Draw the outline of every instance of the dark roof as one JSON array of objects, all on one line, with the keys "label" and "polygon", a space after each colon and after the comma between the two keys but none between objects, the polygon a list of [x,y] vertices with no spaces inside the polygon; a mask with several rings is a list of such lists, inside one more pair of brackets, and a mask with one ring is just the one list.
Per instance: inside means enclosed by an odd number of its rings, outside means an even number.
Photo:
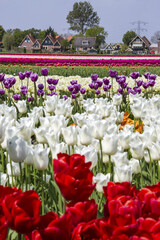
[{"label": "dark roof", "polygon": [[41,44],[43,45],[43,44],[47,37],[50,39],[54,46],[55,40],[50,34],[48,35],[44,38],[44,39]]},{"label": "dark roof", "polygon": [[84,45],[83,46],[82,41],[87,40],[88,40],[88,45],[85,45],[85,46],[89,47],[93,47],[95,45],[96,41],[96,37],[75,37],[74,43],[75,47],[84,47]]},{"label": "dark roof", "polygon": [[26,38],[26,37],[30,38],[30,39],[32,42],[33,43],[36,41],[34,37],[30,34],[28,34],[28,36],[27,34],[21,42],[20,45],[23,43]]},{"label": "dark roof", "polygon": [[149,40],[144,36],[142,38],[146,45],[146,47],[149,47],[151,44]]}]

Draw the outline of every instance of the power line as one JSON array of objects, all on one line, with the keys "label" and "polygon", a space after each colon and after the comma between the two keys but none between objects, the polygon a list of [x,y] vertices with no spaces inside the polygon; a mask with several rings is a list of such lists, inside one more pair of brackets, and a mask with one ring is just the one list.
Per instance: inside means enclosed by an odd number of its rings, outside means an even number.
[{"label": "power line", "polygon": [[131,22],[132,25],[136,25],[135,24],[138,26],[134,29],[132,30],[136,31],[139,36],[141,36],[141,32],[143,31],[147,31],[147,29],[140,26],[145,25],[149,23],[143,21],[137,20],[139,21]]}]

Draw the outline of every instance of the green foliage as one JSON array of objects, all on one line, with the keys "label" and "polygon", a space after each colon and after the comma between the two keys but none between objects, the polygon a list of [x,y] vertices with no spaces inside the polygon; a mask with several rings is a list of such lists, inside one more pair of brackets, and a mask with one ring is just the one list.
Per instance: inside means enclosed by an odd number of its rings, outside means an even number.
[{"label": "green foliage", "polygon": [[13,46],[13,40],[14,42],[13,36],[10,32],[6,32],[3,36],[2,43],[3,41],[3,45],[6,50],[11,50]]},{"label": "green foliage", "polygon": [[2,41],[3,36],[5,32],[4,27],[3,29],[2,25],[0,25],[0,41]]},{"label": "green foliage", "polygon": [[16,47],[18,47],[25,36],[24,32],[19,29],[14,29],[13,32],[13,45]]},{"label": "green foliage", "polygon": [[55,38],[56,34],[56,33],[53,28],[52,29],[50,25],[49,27],[45,32],[45,36],[49,35],[50,33],[52,37]]},{"label": "green foliage", "polygon": [[43,40],[44,40],[44,39],[46,35],[46,30],[41,31],[38,35],[38,39]]},{"label": "green foliage", "polygon": [[85,1],[83,2],[78,2],[74,3],[73,8],[73,10],[68,13],[66,20],[67,18],[67,23],[71,24],[70,25],[70,29],[79,33],[84,34],[87,30],[87,29],[99,24],[100,19],[97,14],[97,12],[94,12],[92,5],[89,2]]},{"label": "green foliage", "polygon": [[105,38],[108,34],[104,29],[104,27],[101,27],[97,25],[91,28],[86,31],[86,36],[89,37],[96,37],[96,49],[100,49],[99,48],[100,45],[105,43]]},{"label": "green foliage", "polygon": [[69,41],[67,39],[63,39],[61,43],[62,49],[64,51],[66,51],[68,49],[69,45]]},{"label": "green foliage", "polygon": [[129,45],[129,44],[132,40],[132,39],[136,37],[136,33],[133,31],[127,31],[123,36],[123,40],[122,38],[123,43],[127,45],[128,47]]},{"label": "green foliage", "polygon": [[23,31],[24,37],[27,35],[31,34],[35,39],[37,39],[39,35],[39,33],[42,31],[40,29],[30,28],[32,29],[25,30]]}]

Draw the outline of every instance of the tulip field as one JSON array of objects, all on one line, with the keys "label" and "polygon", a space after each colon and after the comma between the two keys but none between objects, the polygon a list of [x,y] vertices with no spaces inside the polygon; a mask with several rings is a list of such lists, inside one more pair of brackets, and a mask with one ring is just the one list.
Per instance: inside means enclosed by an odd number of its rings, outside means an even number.
[{"label": "tulip field", "polygon": [[[4,62],[0,67],[0,240],[96,240],[160,240],[160,94],[160,76],[158,66],[143,66],[143,71],[138,71],[139,67],[123,66],[127,70],[122,70],[122,66],[103,66],[104,71],[101,76],[101,67],[95,66],[76,66],[82,71],[83,75],[56,73],[51,66],[23,65],[19,66],[12,63],[6,70]],[[95,70],[89,75],[83,72],[84,67],[87,73],[93,69]],[[69,65],[70,71],[75,71],[76,67]],[[68,68],[65,61],[65,65],[60,68]]]}]

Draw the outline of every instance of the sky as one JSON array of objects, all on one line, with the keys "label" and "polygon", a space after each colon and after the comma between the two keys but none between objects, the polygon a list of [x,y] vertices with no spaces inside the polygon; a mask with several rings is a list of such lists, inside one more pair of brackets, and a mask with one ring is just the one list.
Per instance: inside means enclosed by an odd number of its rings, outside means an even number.
[{"label": "sky", "polygon": [[[149,39],[149,41],[156,31],[160,31],[160,0],[87,0],[89,1],[100,18],[100,24],[108,33],[106,40],[107,43],[118,43],[122,42],[123,35],[129,30],[134,30],[137,26],[136,22],[133,26],[132,22],[140,21],[148,23],[140,26],[148,31],[141,32],[141,37],[145,35]],[[33,27],[41,30],[47,29],[50,25],[58,34],[62,34],[69,33],[73,34],[75,33],[69,30],[69,25],[66,20],[67,15],[72,9],[74,4],[78,0],[0,0],[0,25],[2,25],[5,30],[8,29],[20,28],[22,30],[28,29]]]}]

